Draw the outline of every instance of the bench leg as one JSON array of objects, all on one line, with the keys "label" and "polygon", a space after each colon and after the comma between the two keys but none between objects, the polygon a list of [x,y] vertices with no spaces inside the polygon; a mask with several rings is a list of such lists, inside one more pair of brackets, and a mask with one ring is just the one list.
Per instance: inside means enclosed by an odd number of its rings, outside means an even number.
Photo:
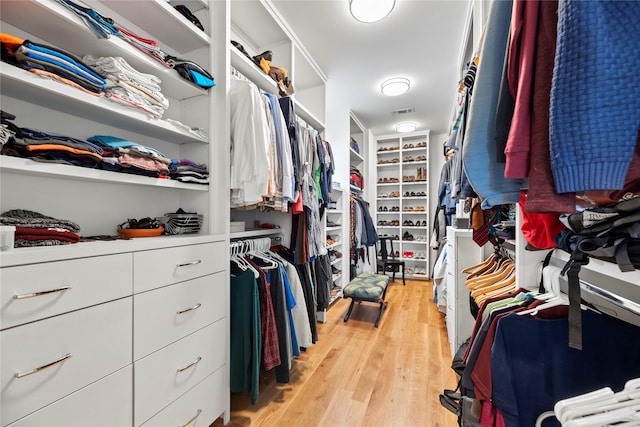
[{"label": "bench leg", "polygon": [[375,321],[374,327],[377,328],[378,328],[379,322],[380,321],[383,310],[386,308],[387,304],[387,302],[382,301],[378,304],[380,304],[379,310]]},{"label": "bench leg", "polygon": [[344,317],[343,322],[347,322],[350,316],[354,306],[355,302],[356,301],[352,298],[350,305],[347,312]]}]

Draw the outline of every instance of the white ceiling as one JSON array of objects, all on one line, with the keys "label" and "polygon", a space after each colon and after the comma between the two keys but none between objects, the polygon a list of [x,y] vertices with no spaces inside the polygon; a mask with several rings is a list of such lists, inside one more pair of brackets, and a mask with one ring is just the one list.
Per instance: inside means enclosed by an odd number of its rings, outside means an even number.
[{"label": "white ceiling", "polygon": [[[332,93],[340,93],[360,121],[376,135],[395,133],[394,125],[401,121],[415,121],[419,130],[430,130],[434,133],[448,133],[459,73],[459,59],[469,6],[469,0],[397,0],[394,10],[381,22],[367,24],[358,22],[348,13],[348,0],[271,0],[275,6],[328,78]],[[380,93],[380,83],[388,77],[405,76],[411,80],[412,86],[408,93],[395,97],[386,97]],[[407,107],[415,108],[415,112],[400,116],[392,115],[391,111]]]}]

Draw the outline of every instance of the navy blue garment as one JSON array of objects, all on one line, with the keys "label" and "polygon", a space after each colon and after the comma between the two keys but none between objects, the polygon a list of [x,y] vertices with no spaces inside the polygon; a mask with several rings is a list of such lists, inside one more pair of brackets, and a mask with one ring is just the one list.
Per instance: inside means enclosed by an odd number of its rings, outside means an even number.
[{"label": "navy blue garment", "polygon": [[[570,348],[568,344],[568,318],[547,320],[537,319],[512,313],[498,320],[491,356],[491,368],[493,388],[492,401],[495,407],[502,412],[507,427],[532,427],[542,412],[552,410],[555,403],[559,400],[578,395],[604,387],[610,387],[615,391],[621,390],[629,379],[640,377],[640,328],[611,317],[588,310],[582,310],[582,351]],[[556,422],[544,425],[560,425]]]},{"label": "navy blue garment", "polygon": [[278,99],[286,124],[289,134],[293,164],[294,176],[294,196],[300,189],[301,183],[300,166],[300,153],[298,139],[298,132],[295,109],[293,102],[290,97],[283,97]]}]

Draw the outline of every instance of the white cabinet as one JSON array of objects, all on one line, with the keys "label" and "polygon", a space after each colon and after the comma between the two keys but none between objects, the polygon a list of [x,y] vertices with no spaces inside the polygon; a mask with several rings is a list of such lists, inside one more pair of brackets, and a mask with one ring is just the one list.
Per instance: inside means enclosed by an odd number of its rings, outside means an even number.
[{"label": "white cabinet", "polygon": [[133,391],[131,387],[133,375],[133,369],[130,365],[84,388],[79,390],[60,400],[10,425],[12,427],[84,427],[88,426],[99,427],[125,426],[131,424],[133,409]]},{"label": "white cabinet", "polygon": [[107,303],[17,327],[6,329],[0,332],[1,354],[2,425],[6,425],[126,366],[131,363],[132,339],[132,301],[129,297]]},{"label": "white cabinet", "polygon": [[405,261],[407,277],[428,279],[430,249],[428,244],[430,232],[428,168],[429,170],[429,131],[383,136],[377,137],[376,193],[376,226],[379,234],[395,238],[394,249],[398,251],[399,258]]},{"label": "white cabinet", "polygon": [[463,341],[471,336],[475,321],[470,311],[469,293],[465,285],[466,274],[460,272],[464,269],[481,262],[483,258],[483,249],[472,240],[472,230],[447,227],[447,241],[446,298],[447,302],[446,313],[446,321],[450,347],[452,356]]},{"label": "white cabinet", "polygon": [[[188,392],[195,400],[211,402],[200,421],[210,423],[229,410],[228,379],[227,273],[213,259],[222,242],[202,236],[183,239],[159,239],[166,247],[160,248],[149,239],[139,239],[127,245],[133,252],[118,253],[122,242],[105,242],[99,246],[104,255],[84,258],[52,259],[34,265],[22,263],[32,254],[42,253],[46,248],[19,249],[1,254],[2,304],[0,315],[4,321],[0,333],[2,426],[18,421],[22,425],[41,425],[50,414],[53,425],[82,425],[88,413],[108,413],[113,425],[140,425],[152,417],[161,422],[156,414]],[[197,264],[207,267],[198,274],[174,277],[173,272],[186,256],[193,254],[207,261]],[[216,371],[216,382],[200,389],[210,394],[200,396],[190,390]],[[128,396],[127,403],[114,407],[104,399],[97,398],[86,408],[87,401],[105,394],[118,395],[117,402]],[[52,252],[61,258],[75,253],[74,247],[68,246]],[[174,268],[164,270],[149,257],[157,254],[157,260]],[[70,288],[60,292],[45,292],[66,285]],[[106,379],[127,367],[117,378]],[[114,288],[112,293],[105,292],[105,287]],[[127,423],[115,422],[127,418]]]},{"label": "white cabinet", "polygon": [[[134,366],[134,392],[135,410],[134,425],[141,425],[155,414],[178,398],[206,377],[222,367],[225,363],[225,354],[219,350],[219,344],[224,342],[226,325],[224,320],[220,320],[136,362]],[[222,380],[215,385],[218,390],[226,390],[225,386]]]},{"label": "white cabinet", "polygon": [[[180,0],[198,17],[206,31],[197,28],[164,0],[91,0],[88,5],[107,18],[143,37],[155,40],[165,53],[197,63],[213,75],[218,86],[206,91],[118,37],[98,39],[81,18],[55,0],[0,1],[0,21],[4,33],[64,50],[80,58],[85,55],[122,57],[136,70],[158,76],[169,106],[161,118],[152,118],[143,112],[4,63],[0,64],[0,101],[3,111],[16,115],[15,125],[86,139],[95,135],[111,135],[157,149],[171,159],[186,159],[209,165],[210,186],[0,155],[0,212],[22,208],[80,224],[82,236],[115,235],[117,226],[131,218],[158,217],[179,209],[204,215],[200,233],[129,240],[83,242],[67,246],[26,248],[0,253],[0,324],[2,425],[132,425],[135,420],[145,421],[152,416],[157,424],[167,423],[157,412],[177,401],[186,393],[199,402],[207,402],[199,421],[208,425],[221,415],[229,420],[228,367],[228,249],[229,134],[227,89],[229,72],[229,1]],[[180,363],[188,364],[195,350],[176,344],[201,331],[213,331],[199,341],[198,353],[207,354],[207,371],[175,393],[163,396],[151,410],[133,398],[151,392],[135,382],[137,363],[172,347]],[[61,360],[54,365],[19,379],[15,375]],[[194,388],[205,378],[210,379],[207,387]],[[177,314],[199,304],[199,308]]]}]

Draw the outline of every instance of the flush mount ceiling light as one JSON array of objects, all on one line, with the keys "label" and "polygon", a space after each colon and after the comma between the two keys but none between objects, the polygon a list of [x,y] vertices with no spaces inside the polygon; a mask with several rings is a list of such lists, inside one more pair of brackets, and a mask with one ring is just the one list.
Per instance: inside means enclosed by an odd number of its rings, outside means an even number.
[{"label": "flush mount ceiling light", "polygon": [[395,77],[384,81],[381,85],[381,91],[384,95],[391,96],[397,96],[403,94],[408,91],[410,87],[410,83],[409,79],[402,77]]},{"label": "flush mount ceiling light", "polygon": [[381,20],[391,13],[395,5],[395,0],[349,0],[349,9],[352,16],[357,20],[364,23],[371,23]]},{"label": "flush mount ceiling light", "polygon": [[401,133],[414,132],[416,128],[416,124],[412,122],[403,122],[405,123],[400,123],[395,126],[396,131]]}]

